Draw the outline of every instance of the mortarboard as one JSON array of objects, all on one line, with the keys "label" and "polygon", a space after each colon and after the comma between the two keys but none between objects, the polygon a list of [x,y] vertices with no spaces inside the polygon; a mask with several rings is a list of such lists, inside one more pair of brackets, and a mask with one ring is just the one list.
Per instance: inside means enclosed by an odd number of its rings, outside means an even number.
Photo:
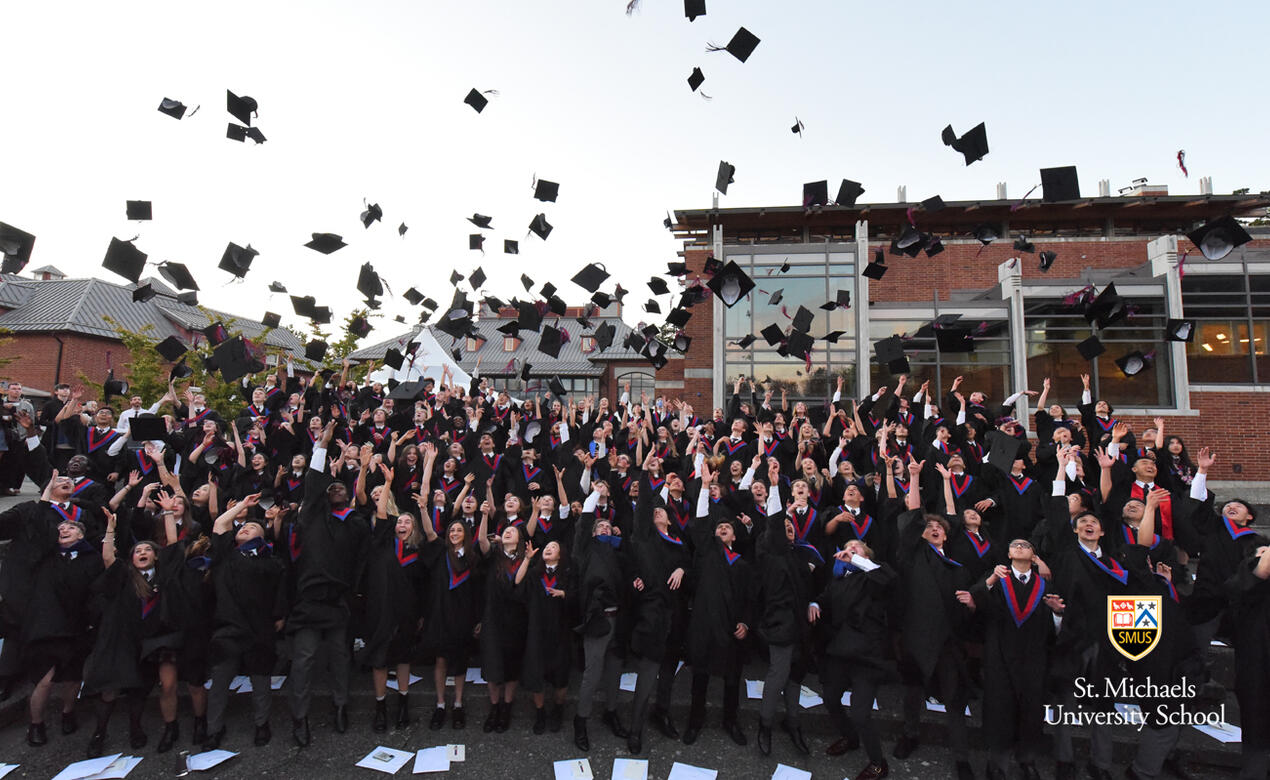
[{"label": "mortarboard", "polygon": [[[796,115],[794,124],[791,127],[791,133],[801,136],[802,131],[805,129],[805,125]],[[826,192],[827,190],[827,181],[826,183]]]},{"label": "mortarboard", "polygon": [[963,154],[967,166],[983,158],[989,151],[986,134],[986,126],[983,122],[958,138],[950,125],[945,127],[941,135],[944,144]]},{"label": "mortarboard", "polygon": [[181,290],[199,290],[198,286],[187,268],[184,264],[166,261],[158,265],[159,274],[175,287]]},{"label": "mortarboard", "polygon": [[808,332],[814,319],[814,315],[812,311],[803,306],[799,307],[792,319],[792,326],[794,330],[804,333]]},{"label": "mortarboard", "polygon": [[781,343],[785,340],[785,336],[784,332],[779,325],[772,323],[759,332],[764,338],[769,346],[775,346]]},{"label": "mortarboard", "polygon": [[277,328],[281,325],[280,315],[270,312],[266,312],[262,319],[262,325],[267,328]]},{"label": "mortarboard", "polygon": [[974,339],[970,328],[962,326],[954,327],[940,327],[934,330],[939,353],[971,353],[975,351]]},{"label": "mortarboard", "polygon": [[840,289],[836,291],[836,303],[839,307],[848,308],[850,307],[850,302],[851,294],[850,290],[844,290]]},{"label": "mortarboard", "polygon": [[554,227],[547,221],[545,214],[539,213],[531,222],[529,228],[530,231],[544,240],[546,240]]},{"label": "mortarboard", "polygon": [[674,337],[673,344],[674,348],[681,353],[687,353],[690,347],[692,338],[681,332]]},{"label": "mortarboard", "polygon": [[1040,169],[1043,202],[1050,202],[1075,200],[1080,198],[1077,170],[1075,166]]},{"label": "mortarboard", "polygon": [[660,306],[655,299],[648,299],[644,306],[644,311],[653,314],[660,314],[661,312]]},{"label": "mortarboard", "polygon": [[519,302],[517,307],[518,311],[517,321],[521,329],[529,330],[537,332],[541,329],[542,316],[537,306],[532,302]]},{"label": "mortarboard", "polygon": [[892,336],[880,340],[875,343],[875,355],[877,363],[888,364],[905,358],[903,343],[899,336]]},{"label": "mortarboard", "polygon": [[313,233],[311,241],[306,243],[305,246],[323,254],[328,255],[342,248],[346,245],[341,236],[333,233]]},{"label": "mortarboard", "polygon": [[712,254],[705,259],[703,266],[703,272],[707,275],[713,276],[715,274],[722,268],[722,263]]},{"label": "mortarboard", "polygon": [[404,222],[399,225],[398,230],[399,236],[404,236],[408,230],[408,226]]},{"label": "mortarboard", "polygon": [[227,123],[226,138],[239,142],[245,142],[248,128],[244,126],[233,123]]},{"label": "mortarboard", "polygon": [[928,237],[911,225],[905,225],[900,235],[891,243],[891,254],[900,254],[910,257],[917,257],[926,242]]},{"label": "mortarboard", "polygon": [[562,331],[549,325],[542,326],[540,341],[539,339],[538,350],[554,359],[558,358],[563,342]]},{"label": "mortarboard", "polygon": [[403,297],[412,305],[418,305],[423,300],[424,296],[413,287],[411,287],[404,292]]},{"label": "mortarboard", "polygon": [[162,439],[167,435],[166,423],[162,417],[151,415],[139,415],[133,417],[129,420],[131,441],[138,443]]},{"label": "mortarboard", "polygon": [[518,242],[514,240],[506,239],[504,241],[504,250],[505,254],[511,254],[515,255],[518,254]]},{"label": "mortarboard", "polygon": [[388,393],[388,397],[396,401],[412,401],[417,399],[422,393],[424,389],[424,383],[420,380],[413,380],[400,383]]},{"label": "mortarboard", "polygon": [[1115,361],[1116,364],[1125,375],[1131,377],[1135,376],[1142,372],[1149,364],[1149,358],[1140,351],[1135,350],[1123,356]]},{"label": "mortarboard", "polygon": [[383,361],[384,364],[395,370],[400,370],[404,362],[404,357],[400,351],[394,347],[390,347],[386,351]]},{"label": "mortarboard", "polygon": [[859,196],[865,192],[864,188],[857,182],[843,178],[835,201],[837,205],[848,207],[854,206]]},{"label": "mortarboard", "polygon": [[125,381],[115,379],[113,369],[108,371],[107,378],[103,384],[103,394],[106,399],[114,395],[126,395],[129,390],[129,384]]},{"label": "mortarboard", "polygon": [[365,228],[369,228],[373,222],[382,220],[383,213],[381,207],[377,204],[369,204],[361,214],[360,219]]},{"label": "mortarboard", "polygon": [[477,89],[473,88],[469,92],[464,99],[464,103],[472,107],[477,113],[481,113],[488,103],[488,99]]},{"label": "mortarboard", "polygon": [[1039,270],[1042,272],[1048,272],[1057,258],[1057,252],[1046,250],[1039,253]]},{"label": "mortarboard", "polygon": [[684,262],[669,262],[668,267],[667,274],[671,276],[685,276],[687,273],[687,264]]},{"label": "mortarboard", "polygon": [[275,281],[270,283],[269,288],[270,293],[287,293],[287,288],[280,282]]},{"label": "mortarboard", "polygon": [[706,15],[706,7],[705,0],[684,0],[684,13],[690,22],[695,21],[696,17]]},{"label": "mortarboard", "polygon": [[169,374],[169,380],[171,381],[188,377],[192,375],[193,371],[186,363],[184,358],[180,358],[172,368]]},{"label": "mortarboard", "polygon": [[827,342],[832,343],[836,343],[847,332],[839,330],[840,331],[832,331],[822,338]]},{"label": "mortarboard", "polygon": [[371,264],[368,262],[362,265],[359,271],[359,275],[357,285],[357,290],[364,296],[369,299],[382,295],[384,290],[382,282],[379,276],[374,270]]},{"label": "mortarboard", "polygon": [[361,316],[356,316],[348,323],[348,330],[359,337],[365,337],[372,329],[372,327],[366,318]]},{"label": "mortarboard", "polygon": [[403,315],[398,314],[394,316],[394,321],[400,323],[404,324],[406,322]]},{"label": "mortarboard", "polygon": [[521,369],[519,374],[522,381],[528,382],[530,378],[530,374],[532,367],[527,361],[522,361]]},{"label": "mortarboard", "polygon": [[253,115],[258,109],[258,104],[256,100],[248,96],[238,96],[226,89],[226,110],[243,125],[251,126]]},{"label": "mortarboard", "polygon": [[784,288],[780,288],[771,294],[768,300],[768,305],[774,306],[779,305],[783,297]]},{"label": "mortarboard", "polygon": [[311,318],[315,323],[324,324],[330,323],[332,317],[332,313],[329,307],[325,306],[314,306]]},{"label": "mortarboard", "polygon": [[665,280],[659,277],[651,277],[647,284],[650,290],[656,295],[661,295],[669,293],[669,288]]},{"label": "mortarboard", "polygon": [[178,120],[182,119],[186,112],[187,107],[178,100],[172,99],[165,97],[162,100],[157,110],[166,115]]},{"label": "mortarboard", "polygon": [[1077,344],[1078,353],[1086,360],[1091,361],[1106,351],[1106,347],[1102,343],[1097,336],[1092,336]]},{"label": "mortarboard", "polygon": [[558,196],[559,184],[555,182],[542,179],[538,179],[535,183],[535,187],[534,198],[541,201],[548,202],[555,202]]},{"label": "mortarboard", "polygon": [[486,295],[483,300],[485,304],[494,311],[502,310],[505,307],[505,303],[498,297],[490,295]]},{"label": "mortarboard", "polygon": [[827,179],[815,182],[805,183],[803,187],[802,204],[804,209],[818,206],[825,206],[828,202],[828,184]]},{"label": "mortarboard", "polygon": [[147,221],[152,219],[152,205],[151,201],[134,201],[130,200],[126,202],[126,219],[134,221]]},{"label": "mortarboard", "polygon": [[982,245],[987,246],[1000,237],[997,227],[990,224],[985,223],[976,227],[973,232],[974,238],[979,241]]},{"label": "mortarboard", "polygon": [[591,293],[596,293],[602,283],[608,279],[610,275],[602,265],[595,263],[590,263],[572,277],[572,281],[580,287]]},{"label": "mortarboard", "polygon": [[319,340],[312,340],[307,343],[305,347],[305,358],[314,362],[321,362],[325,357],[329,345],[325,341]]},{"label": "mortarboard", "polygon": [[158,293],[154,289],[152,284],[146,283],[135,288],[132,293],[132,299],[134,303],[146,302],[156,297]]},{"label": "mortarboard", "polygon": [[613,324],[605,322],[598,326],[593,334],[597,345],[601,351],[606,350],[613,343],[616,332],[616,328]]},{"label": "mortarboard", "polygon": [[259,253],[250,246],[242,247],[230,242],[227,246],[218,265],[220,269],[228,272],[238,278],[243,278],[249,270],[253,260]]},{"label": "mortarboard", "polygon": [[1019,235],[1014,241],[1013,246],[1014,250],[1020,252],[1031,253],[1035,253],[1035,245],[1024,235]]},{"label": "mortarboard", "polygon": [[721,193],[727,195],[728,186],[734,182],[735,166],[725,161],[721,161],[717,172],[715,188]]},{"label": "mortarboard", "polygon": [[1114,282],[1108,284],[1086,308],[1084,314],[1087,322],[1096,323],[1101,330],[1127,316],[1126,302],[1118,295]]},{"label": "mortarboard", "polygon": [[1232,217],[1228,215],[1209,222],[1185,235],[1194,243],[1207,260],[1221,260],[1235,248],[1250,241],[1251,237],[1243,227]]},{"label": "mortarboard", "polygon": [[216,346],[226,341],[229,337],[227,330],[222,323],[217,322],[213,322],[199,331],[208,339],[209,344]]},{"label": "mortarboard", "polygon": [[245,132],[245,135],[257,144],[263,144],[267,139],[259,128],[255,127],[248,127]]},{"label": "mortarboard", "polygon": [[468,221],[479,228],[483,229],[487,229],[491,228],[492,222],[492,217],[482,215],[478,213],[474,213],[473,216],[467,218]]},{"label": "mortarboard", "polygon": [[744,27],[740,27],[726,47],[708,46],[707,52],[726,50],[743,63],[746,62],[761,40]]},{"label": "mortarboard", "polygon": [[1012,474],[1014,462],[1019,458],[1020,448],[1020,442],[1012,436],[1000,431],[993,431],[988,434],[990,441],[990,448],[988,456],[988,462],[1004,474]]},{"label": "mortarboard", "polygon": [[548,387],[551,393],[559,397],[563,397],[568,394],[562,382],[558,376],[552,376],[548,383]]},{"label": "mortarboard", "polygon": [[457,286],[457,284],[465,278],[462,274],[458,273],[457,270],[453,270],[449,278],[449,281],[452,286]]},{"label": "mortarboard", "polygon": [[480,289],[484,284],[487,278],[482,268],[478,267],[469,275],[469,283],[474,291]]},{"label": "mortarboard", "polygon": [[294,312],[298,316],[309,318],[313,318],[315,307],[315,300],[313,296],[299,296],[291,295],[290,297],[293,307]]},{"label": "mortarboard", "polygon": [[0,256],[3,260],[2,273],[13,274],[19,273],[29,262],[35,239],[33,235],[7,224],[0,222]]},{"label": "mortarboard", "polygon": [[1168,341],[1190,342],[1193,340],[1195,327],[1195,320],[1183,319],[1169,319],[1166,324],[1165,331],[1165,336]]},{"label": "mortarboard", "polygon": [[680,328],[684,327],[693,314],[685,308],[674,308],[669,313],[666,319],[666,323],[675,327]]},{"label": "mortarboard", "polygon": [[937,316],[932,323],[932,328],[937,329],[953,327],[963,316],[959,313],[944,313]]},{"label": "mortarboard", "polygon": [[455,339],[464,337],[467,333],[471,324],[471,318],[464,309],[451,309],[445,316],[441,317],[436,326],[437,329]]},{"label": "mortarboard", "polygon": [[694,92],[701,86],[705,79],[703,72],[699,67],[694,67],[690,75],[687,80],[691,90]]},{"label": "mortarboard", "polygon": [[785,347],[786,354],[798,358],[804,358],[814,349],[814,339],[805,332],[794,330],[789,333]]},{"label": "mortarboard", "polygon": [[875,280],[881,280],[888,269],[884,261],[884,256],[880,247],[876,252],[873,260],[868,263],[862,273],[864,277]]},{"label": "mortarboard", "polygon": [[716,296],[729,308],[748,295],[755,286],[755,282],[733,261],[729,261],[722,269],[711,278],[707,285]]},{"label": "mortarboard", "polygon": [[484,235],[478,233],[469,235],[469,250],[479,250],[483,252],[483,243],[485,239]]},{"label": "mortarboard", "polygon": [[934,213],[945,209],[945,204],[941,197],[937,195],[920,202],[920,205],[925,212],[930,213]]},{"label": "mortarboard", "polygon": [[545,298],[550,297],[556,293],[557,289],[553,283],[549,282],[543,285],[539,293]]},{"label": "mortarboard", "polygon": [[171,362],[175,361],[187,352],[187,348],[183,342],[175,336],[169,336],[155,346],[156,351],[167,361]]},{"label": "mortarboard", "polygon": [[616,284],[613,296],[620,304],[623,300],[628,291],[623,288],[620,284]]},{"label": "mortarboard", "polygon": [[612,304],[613,300],[609,294],[599,291],[597,291],[592,295],[591,300],[595,305],[602,309],[607,308]]},{"label": "mortarboard", "polygon": [[547,299],[548,309],[557,315],[562,316],[567,312],[567,305],[565,301],[558,296],[553,294]]},{"label": "mortarboard", "polygon": [[734,344],[741,349],[747,348],[756,340],[754,334],[747,334]]},{"label": "mortarboard", "polygon": [[138,282],[148,256],[139,250],[129,241],[122,241],[117,238],[112,239],[102,264],[105,268],[134,283]]},{"label": "mortarboard", "polygon": [[928,258],[940,254],[945,250],[940,237],[931,235],[927,240],[925,248],[925,252]]}]

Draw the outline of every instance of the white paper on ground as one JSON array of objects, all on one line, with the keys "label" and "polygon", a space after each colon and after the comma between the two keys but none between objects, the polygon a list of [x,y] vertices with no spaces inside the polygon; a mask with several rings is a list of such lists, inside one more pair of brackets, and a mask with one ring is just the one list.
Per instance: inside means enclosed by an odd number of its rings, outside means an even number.
[{"label": "white paper on ground", "polygon": [[450,744],[446,746],[447,748],[447,754],[450,762],[465,762],[465,745],[459,744]]},{"label": "white paper on ground", "polygon": [[20,766],[17,764],[0,764],[0,778],[2,778]]},{"label": "white paper on ground", "polygon": [[476,684],[487,684],[486,680],[482,677],[482,670],[479,668],[469,668],[466,673],[465,682]]},{"label": "white paper on ground", "polygon": [[632,672],[621,673],[619,688],[624,691],[634,692],[636,688],[637,678],[637,674]]},{"label": "white paper on ground", "polygon": [[415,761],[412,774],[450,771],[449,749],[445,745],[418,750],[415,755]]},{"label": "white paper on ground", "polygon": [[776,769],[772,776],[772,780],[812,780],[812,776],[811,772],[782,764],[778,764]]},{"label": "white paper on ground", "polygon": [[1210,646],[1223,647],[1229,646],[1224,642],[1220,640],[1214,639],[1210,641]]},{"label": "white paper on ground", "polygon": [[1193,725],[1193,728],[1222,743],[1237,743],[1241,742],[1242,736],[1241,727],[1223,722],[1217,727],[1205,724]]},{"label": "white paper on ground", "polygon": [[[409,684],[413,685],[424,679],[422,677],[411,673],[409,676]],[[390,670],[387,676],[391,679],[396,680],[396,674],[395,670]],[[447,684],[452,684],[453,677],[447,677]]]},{"label": "white paper on ground", "polygon": [[247,688],[247,692],[251,692],[251,685],[249,676],[243,675],[236,675],[231,681],[229,688],[232,691],[240,691],[245,685]]},{"label": "white paper on ground", "polygon": [[615,758],[613,764],[611,775],[611,780],[648,780],[648,761],[639,759]]},{"label": "white paper on ground", "polygon": [[89,776],[84,780],[122,780],[142,761],[142,757],[126,756],[121,755],[107,767],[98,773]]},{"label": "white paper on ground", "polygon": [[[844,691],[841,700],[841,704],[845,706],[850,706],[852,693],[851,691]],[[876,698],[873,703],[872,709],[877,710],[879,709]]]},{"label": "white paper on ground", "polygon": [[592,770],[588,759],[583,758],[553,762],[555,780],[594,780]]},{"label": "white paper on ground", "polygon": [[1117,712],[1128,717],[1130,713],[1133,713],[1133,717],[1138,718],[1132,722],[1137,723],[1141,722],[1141,715],[1142,711],[1140,705],[1131,703],[1115,702],[1114,707]]},{"label": "white paper on ground", "polygon": [[273,675],[270,679],[270,688],[273,690],[280,690],[286,682],[287,677],[284,675]]},{"label": "white paper on ground", "polygon": [[763,696],[764,685],[764,681],[746,680],[746,693],[748,699],[761,700]]},{"label": "white paper on ground", "polygon": [[[945,704],[929,699],[926,702],[926,709],[934,712],[945,713],[947,710]],[[970,716],[970,709],[967,704],[965,711],[965,715]]]},{"label": "white paper on ground", "polygon": [[359,767],[366,768],[390,774],[394,774],[404,766],[416,754],[406,751],[398,750],[383,746],[377,746],[355,765]]},{"label": "white paper on ground", "polygon": [[807,709],[823,704],[823,699],[818,693],[804,685],[800,687],[799,703],[802,708]]},{"label": "white paper on ground", "polygon": [[115,754],[81,761],[72,763],[54,776],[53,780],[82,780],[103,771],[117,759],[121,758],[123,754]]},{"label": "white paper on ground", "polygon": [[210,769],[231,758],[240,754],[238,753],[220,749],[193,754],[187,758],[187,765],[190,770],[195,771],[204,771]]},{"label": "white paper on ground", "polygon": [[716,780],[718,774],[716,770],[675,762],[672,766],[671,772],[668,776],[667,780]]}]

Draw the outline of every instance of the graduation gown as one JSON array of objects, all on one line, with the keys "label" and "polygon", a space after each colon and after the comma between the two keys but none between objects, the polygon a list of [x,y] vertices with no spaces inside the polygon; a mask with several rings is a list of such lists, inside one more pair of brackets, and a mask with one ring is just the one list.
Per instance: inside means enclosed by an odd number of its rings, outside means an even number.
[{"label": "graduation gown", "polygon": [[898,559],[904,590],[901,643],[905,652],[915,663],[924,681],[929,681],[934,673],[940,655],[950,651],[950,643],[966,616],[966,609],[955,597],[955,591],[965,586],[966,580],[963,567],[945,554],[940,553],[921,535],[925,528],[924,513],[920,510],[908,510],[899,516]]},{"label": "graduation gown", "polygon": [[883,563],[870,572],[843,567],[844,573],[831,579],[817,600],[821,610],[819,625],[825,640],[825,652],[831,663],[841,663],[878,673],[888,671],[894,664],[886,659],[891,655],[888,635],[899,576],[889,564]]},{"label": "graduation gown", "polygon": [[1235,688],[1243,734],[1243,746],[1245,750],[1265,750],[1270,748],[1270,699],[1265,695],[1270,688],[1270,580],[1262,580],[1253,573],[1257,563],[1257,557],[1250,557],[1241,562],[1225,584],[1234,612]]},{"label": "graduation gown", "polygon": [[262,545],[253,552],[235,547],[233,532],[212,535],[212,583],[215,595],[211,637],[208,652],[208,661],[214,665],[228,658],[237,656],[242,658],[242,673],[253,675],[270,674],[276,661],[274,622],[286,614],[286,601],[283,586],[284,563],[268,545]]},{"label": "graduation gown", "polygon": [[[565,564],[559,564],[551,573],[540,560],[532,565],[526,577],[525,597],[528,619],[522,683],[530,691],[539,692],[548,687],[559,688],[567,687],[573,660],[572,644],[573,634],[570,630],[576,623],[576,582],[573,569]],[[563,598],[551,596],[547,588],[562,590],[567,594]]]},{"label": "graduation gown", "polygon": [[350,611],[348,602],[361,578],[371,534],[369,525],[361,511],[349,507],[337,512],[332,510],[325,491],[333,479],[326,473],[310,468],[306,474],[306,501],[300,510],[294,543],[301,550],[296,565],[296,598],[287,622],[288,633],[304,628],[331,628],[347,623]]},{"label": "graduation gown", "polygon": [[[17,637],[29,609],[34,582],[34,573],[45,556],[56,550],[58,537],[57,526],[64,518],[55,505],[41,501],[27,501],[0,513],[0,539],[9,540],[0,560],[0,635]],[[66,512],[66,517],[72,520],[87,513],[73,504]]]},{"label": "graduation gown", "polygon": [[395,519],[390,517],[376,520],[366,571],[364,592],[366,596],[362,635],[365,639],[364,661],[373,668],[384,668],[409,661],[411,651],[418,642],[419,621],[423,613],[427,572],[420,549],[404,542],[395,535]]},{"label": "graduation gown", "polygon": [[524,655],[529,624],[525,594],[531,584],[528,580],[528,571],[520,584],[514,582],[520,559],[509,559],[496,541],[497,548],[490,551],[486,574],[484,614],[480,639],[483,677],[493,684],[519,680]]},{"label": "graduation gown", "polygon": [[461,557],[452,553],[443,538],[425,543],[421,550],[428,573],[428,581],[425,591],[426,604],[423,637],[428,652],[444,659],[451,665],[457,664],[465,667],[473,641],[473,632],[481,616],[483,583],[478,571],[481,560],[476,545],[470,545]]},{"label": "graduation gown", "polygon": [[753,613],[754,609],[753,574],[750,563],[743,559],[739,551],[729,550],[713,535],[713,528],[698,530],[695,535],[697,540],[693,565],[693,579],[694,591],[688,638],[688,659],[694,671],[721,676],[736,672],[741,664],[742,641],[734,636],[737,623],[754,628]]}]

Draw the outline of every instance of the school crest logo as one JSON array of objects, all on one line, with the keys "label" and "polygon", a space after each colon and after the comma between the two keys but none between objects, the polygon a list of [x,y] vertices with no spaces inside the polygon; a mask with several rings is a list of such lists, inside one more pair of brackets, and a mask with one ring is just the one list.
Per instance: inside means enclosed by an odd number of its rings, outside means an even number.
[{"label": "school crest logo", "polygon": [[1162,633],[1162,596],[1108,596],[1107,630],[1112,646],[1131,661],[1140,660],[1152,651],[1159,643]]}]

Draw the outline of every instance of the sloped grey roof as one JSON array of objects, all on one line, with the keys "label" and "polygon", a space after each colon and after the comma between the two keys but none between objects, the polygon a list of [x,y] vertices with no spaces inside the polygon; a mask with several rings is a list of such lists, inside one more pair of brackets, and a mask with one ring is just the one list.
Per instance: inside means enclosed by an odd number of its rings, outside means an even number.
[{"label": "sloped grey roof", "polygon": [[[485,340],[478,350],[468,352],[465,339],[456,340],[432,326],[415,326],[403,334],[357,350],[349,356],[354,361],[379,360],[390,347],[402,348],[423,328],[428,328],[441,346],[449,351],[457,346],[462,354],[458,366],[468,373],[474,372],[479,356],[482,376],[501,376],[519,374],[519,363],[508,370],[507,363],[513,359],[530,362],[532,376],[600,376],[604,370],[604,361],[635,358],[637,354],[622,346],[622,342],[633,329],[616,317],[592,317],[592,329],[585,329],[574,319],[561,317],[558,324],[549,316],[543,323],[566,330],[571,338],[562,346],[558,358],[554,359],[537,349],[541,334],[529,331],[521,331],[522,342],[514,352],[504,352],[504,334],[496,330],[510,320],[496,317],[485,317],[475,324],[475,329]],[[583,353],[581,336],[593,334],[594,328],[605,322],[612,324],[616,330],[613,344],[606,350]]]},{"label": "sloped grey roof", "polygon": [[[131,331],[140,331],[149,326],[146,334],[158,340],[182,335],[176,325],[196,331],[209,324],[208,316],[197,307],[176,302],[174,291],[158,279],[144,279],[160,294],[145,303],[133,303],[132,295],[135,285],[122,286],[98,279],[20,280],[7,276],[0,279],[0,305],[11,309],[0,314],[0,327],[15,332],[72,332],[107,338],[116,338],[115,327],[108,319]],[[258,338],[265,329],[257,320],[209,309],[210,314],[231,329],[238,329],[249,338]],[[286,328],[273,329],[265,340],[268,345],[285,349],[297,356],[303,356],[303,343]]]}]

